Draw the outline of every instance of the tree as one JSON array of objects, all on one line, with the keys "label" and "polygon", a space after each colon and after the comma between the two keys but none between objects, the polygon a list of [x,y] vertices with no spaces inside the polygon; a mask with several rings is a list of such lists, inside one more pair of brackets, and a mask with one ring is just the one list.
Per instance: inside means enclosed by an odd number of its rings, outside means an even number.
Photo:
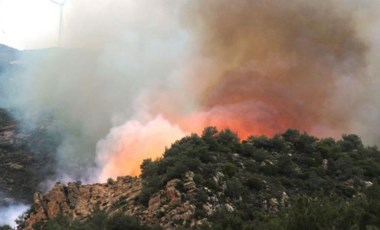
[{"label": "tree", "polygon": [[350,134],[348,135],[344,135],[342,136],[342,140],[338,142],[339,146],[341,147],[341,151],[347,151],[358,150],[363,148],[363,145],[361,140],[360,137],[354,134]]}]

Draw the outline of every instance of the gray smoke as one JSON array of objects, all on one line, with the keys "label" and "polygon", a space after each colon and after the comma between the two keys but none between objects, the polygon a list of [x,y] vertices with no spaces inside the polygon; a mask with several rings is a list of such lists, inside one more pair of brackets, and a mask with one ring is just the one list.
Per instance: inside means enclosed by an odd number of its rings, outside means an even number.
[{"label": "gray smoke", "polygon": [[177,83],[171,79],[175,73],[175,69],[185,48],[186,34],[179,26],[178,19],[176,21],[178,4],[167,1],[157,1],[153,4],[149,1],[116,1],[110,2],[109,1],[73,1],[68,5],[65,20],[64,49],[50,49],[39,51],[25,51],[18,62],[22,69],[15,74],[17,79],[9,84],[11,90],[7,103],[10,107],[20,108],[31,123],[41,115],[51,114],[55,121],[52,127],[63,133],[63,142],[57,153],[60,174],[68,174],[74,179],[85,179],[86,175],[96,173],[90,168],[94,165],[96,142],[105,136],[112,127],[123,124],[127,119],[149,119],[151,115],[145,112],[144,104],[140,104],[154,91],[164,90],[170,88],[178,88]]}]

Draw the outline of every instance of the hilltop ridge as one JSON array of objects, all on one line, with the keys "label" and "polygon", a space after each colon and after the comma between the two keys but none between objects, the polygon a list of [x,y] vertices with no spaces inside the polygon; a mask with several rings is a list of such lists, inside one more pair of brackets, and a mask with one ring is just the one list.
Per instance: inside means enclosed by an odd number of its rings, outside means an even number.
[{"label": "hilltop ridge", "polygon": [[120,214],[134,217],[143,224],[160,226],[165,229],[292,229],[346,229],[351,228],[364,229],[380,227],[379,210],[380,188],[379,184],[380,168],[380,152],[377,147],[365,147],[357,135],[343,135],[342,139],[337,141],[331,138],[318,138],[290,129],[271,138],[263,136],[252,136],[241,142],[236,134],[229,130],[219,131],[212,127],[205,129],[201,136],[194,134],[177,141],[165,151],[162,158],[157,160],[147,159],[141,165],[142,173],[140,177],[120,177],[115,181],[110,178],[106,184],[83,185],[79,182],[66,185],[58,183],[52,190],[45,194],[37,193],[34,197],[34,204],[19,222],[22,229],[45,229],[65,217],[66,225],[61,229],[86,229],[97,217],[96,212],[105,213],[98,221],[104,221],[108,218]]}]

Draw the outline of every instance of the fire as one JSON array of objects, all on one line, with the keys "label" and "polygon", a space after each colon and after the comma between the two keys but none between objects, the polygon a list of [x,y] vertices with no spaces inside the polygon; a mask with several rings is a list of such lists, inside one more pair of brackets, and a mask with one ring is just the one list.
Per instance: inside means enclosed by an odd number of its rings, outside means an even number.
[{"label": "fire", "polygon": [[114,178],[121,175],[129,175],[136,176],[140,174],[140,166],[143,160],[149,158],[154,159],[160,157],[167,146],[186,135],[178,126],[173,125],[167,120],[160,116],[158,116],[145,124],[134,120],[126,122],[124,125],[112,129],[106,138],[97,143],[98,160],[98,164],[102,166],[102,170],[99,179],[101,181],[105,181],[109,178]]},{"label": "fire", "polygon": [[234,132],[236,132],[241,139],[245,139],[251,135],[264,135],[271,136],[287,128],[287,121],[278,116],[275,110],[261,103],[251,102],[247,102],[245,103],[241,103],[225,106],[217,106],[206,112],[200,112],[194,113],[180,121],[180,125],[182,129],[192,133],[201,133],[205,127],[212,126],[216,127],[219,130],[230,129]]},{"label": "fire", "polygon": [[251,135],[264,135],[271,136],[292,127],[316,135],[332,130],[339,131],[347,129],[352,121],[352,113],[346,112],[358,106],[355,100],[346,101],[343,93],[361,81],[361,72],[364,68],[366,47],[357,36],[350,17],[336,10],[333,0],[325,4],[294,1],[290,4],[277,0],[264,4],[260,1],[238,1],[232,6],[228,0],[212,1],[195,0],[185,4],[181,12],[183,25],[188,34],[189,47],[192,51],[177,63],[183,63],[172,71],[176,73],[151,91],[146,89],[143,99],[135,102],[139,111],[142,107],[149,114],[164,114],[148,122],[128,121],[125,125],[112,129],[109,135],[98,144],[98,161],[102,169],[101,180],[125,174],[136,175],[140,173],[140,165],[143,159],[160,157],[165,147],[187,134],[194,133],[201,134],[206,126],[215,126],[220,130],[228,128],[237,133],[240,138],[244,139]]}]

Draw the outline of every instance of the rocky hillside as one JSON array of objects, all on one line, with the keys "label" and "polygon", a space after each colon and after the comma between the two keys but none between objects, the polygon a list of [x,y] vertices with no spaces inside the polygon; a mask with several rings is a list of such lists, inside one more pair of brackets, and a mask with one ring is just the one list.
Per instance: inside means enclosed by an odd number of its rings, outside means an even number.
[{"label": "rocky hillside", "polygon": [[18,124],[25,122],[15,120],[8,111],[0,108],[0,207],[8,205],[17,202],[31,203],[33,199],[33,193],[39,190],[39,185],[45,180],[54,175],[55,163],[53,155],[58,145],[58,142],[51,133],[47,131],[48,120],[40,121],[31,128],[22,127]]},{"label": "rocky hillside", "polygon": [[65,185],[57,183],[52,190],[44,195],[36,193],[34,197],[34,204],[25,222],[22,226],[23,229],[36,229],[43,225],[45,221],[63,214],[77,220],[85,222],[91,216],[94,211],[99,210],[105,211],[109,215],[114,215],[121,212],[131,216],[136,217],[143,222],[150,225],[159,224],[166,229],[178,229],[178,227],[184,225],[195,226],[201,224],[196,222],[194,217],[195,207],[190,201],[193,199],[184,199],[180,196],[186,195],[193,198],[196,187],[192,179],[192,174],[189,174],[185,181],[190,185],[187,191],[183,193],[179,192],[176,187],[181,180],[177,179],[173,179],[166,184],[165,188],[152,196],[147,207],[138,203],[137,199],[141,191],[141,178],[125,177],[119,177],[116,181],[110,180],[105,184],[82,185],[78,182]]},{"label": "rocky hillside", "polygon": [[[213,127],[205,129],[201,136],[191,135],[178,141],[165,151],[162,158],[154,161],[148,159],[143,162],[141,178],[120,177],[115,181],[111,179],[105,184],[83,185],[78,182],[66,185],[58,183],[51,191],[45,194],[36,193],[34,197],[34,205],[19,221],[21,229],[95,229],[84,227],[92,223],[105,223],[107,218],[119,215],[132,216],[143,224],[151,225],[158,224],[164,229],[380,229],[380,152],[377,147],[365,147],[357,135],[344,135],[342,139],[337,141],[331,138],[321,139],[293,130],[289,130],[272,138],[253,136],[242,142],[231,130],[218,131]],[[97,227],[96,229],[123,229],[115,227]]]}]

